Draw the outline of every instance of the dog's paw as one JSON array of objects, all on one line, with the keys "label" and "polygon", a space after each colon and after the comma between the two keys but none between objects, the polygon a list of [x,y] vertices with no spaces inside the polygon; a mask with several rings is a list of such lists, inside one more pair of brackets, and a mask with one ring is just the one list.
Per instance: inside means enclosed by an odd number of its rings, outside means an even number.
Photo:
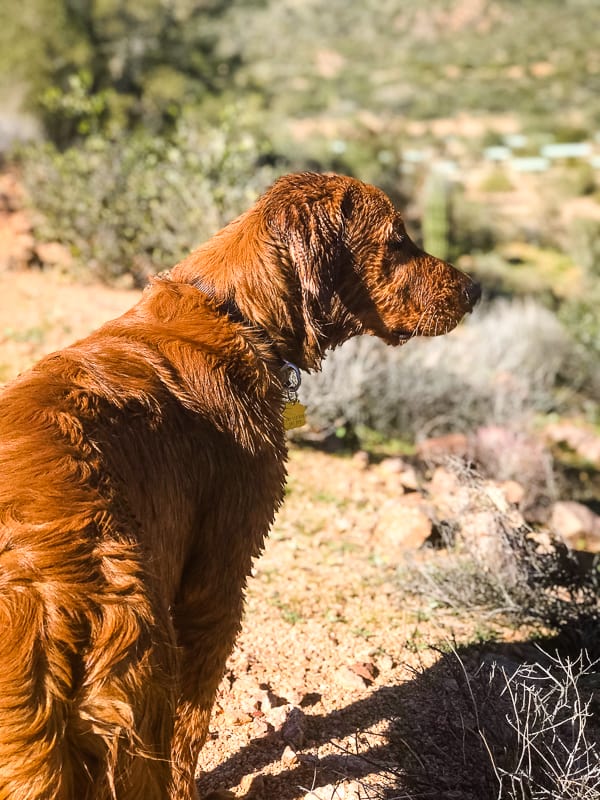
[{"label": "dog's paw", "polygon": [[235,797],[234,793],[228,790],[218,790],[211,792],[207,795],[202,796],[201,800],[230,800]]}]

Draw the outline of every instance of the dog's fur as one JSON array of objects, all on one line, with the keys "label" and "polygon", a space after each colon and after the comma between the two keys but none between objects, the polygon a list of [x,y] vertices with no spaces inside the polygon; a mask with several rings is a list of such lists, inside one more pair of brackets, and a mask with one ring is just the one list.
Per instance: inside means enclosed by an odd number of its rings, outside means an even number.
[{"label": "dog's fur", "polygon": [[135,307],[85,339],[42,360],[5,390],[0,403],[0,800],[190,800],[196,796],[194,773],[216,690],[240,626],[246,578],[283,497],[286,451],[283,427],[281,369],[284,358],[305,370],[317,369],[326,350],[355,335],[369,332],[394,345],[415,334],[436,335],[452,329],[478,298],[478,286],[452,266],[420,251],[407,236],[401,218],[383,192],[349,178],[305,173],[282,178],[249,210],[165,275],[153,280]]}]

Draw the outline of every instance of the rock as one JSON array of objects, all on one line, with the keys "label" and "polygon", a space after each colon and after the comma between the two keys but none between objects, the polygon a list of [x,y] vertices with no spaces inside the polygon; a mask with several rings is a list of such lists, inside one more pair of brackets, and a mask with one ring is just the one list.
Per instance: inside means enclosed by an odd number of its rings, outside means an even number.
[{"label": "rock", "polygon": [[[481,488],[483,496],[490,502],[486,505],[490,511],[496,511],[504,526],[515,530],[526,527],[525,519],[519,510],[512,504],[508,502],[505,489],[505,482],[501,483],[493,481],[485,481]],[[517,487],[520,486],[514,482],[509,482]]]},{"label": "rock", "polygon": [[457,475],[444,467],[437,467],[434,472],[430,481],[426,486],[431,502],[437,513],[439,519],[452,520],[459,518],[469,508],[471,501],[469,487],[461,483]]},{"label": "rock", "polygon": [[252,724],[252,739],[258,739],[263,737],[274,731],[274,727],[267,719],[263,713],[261,716],[254,716]]},{"label": "rock", "polygon": [[431,534],[432,528],[432,523],[426,510],[424,501],[418,495],[408,495],[416,497],[415,501],[407,501],[402,497],[384,502],[379,510],[374,530],[375,539],[383,546],[385,558],[389,561],[398,561],[407,549],[418,549],[425,543]]},{"label": "rock", "polygon": [[548,531],[543,529],[541,530],[533,530],[529,532],[527,536],[528,540],[535,544],[535,552],[539,555],[555,555],[557,551],[557,541],[555,536]]},{"label": "rock", "polygon": [[384,654],[380,655],[377,660],[378,668],[380,672],[387,672],[392,670],[394,666],[394,661],[392,657],[388,654]]},{"label": "rock", "polygon": [[378,673],[377,668],[373,662],[367,661],[369,662],[357,662],[349,666],[349,669],[364,680],[367,685],[372,683],[375,679]]},{"label": "rock", "polygon": [[411,466],[407,466],[404,470],[399,473],[399,481],[406,490],[414,492],[420,490],[420,483],[415,469]]},{"label": "rock", "polygon": [[516,431],[500,426],[486,426],[477,430],[473,443],[473,457],[484,475],[499,481],[517,481],[526,490],[519,504],[525,508],[539,504],[541,499],[551,495],[552,483],[552,456],[541,441],[537,438],[521,431]]},{"label": "rock", "polygon": [[400,474],[407,469],[407,464],[400,457],[389,457],[382,460],[378,468],[382,471],[393,474]]},{"label": "rock", "polygon": [[[264,776],[257,772],[244,775],[240,783],[240,788],[243,794],[244,800],[264,800],[265,796],[265,783]],[[233,798],[236,796],[232,794],[231,797]]]},{"label": "rock", "polygon": [[473,553],[482,564],[487,568],[495,571],[501,569],[508,579],[510,568],[508,547],[497,514],[490,510],[480,510],[465,515],[460,525],[460,538],[466,546],[469,552]]},{"label": "rock", "polygon": [[72,263],[73,259],[71,253],[68,248],[58,242],[47,242],[45,243],[38,243],[35,247],[35,252],[40,262],[44,265],[63,267],[69,267]]},{"label": "rock", "polygon": [[550,519],[550,526],[572,549],[585,549],[600,553],[600,517],[585,505],[572,501],[560,501],[553,504]]},{"label": "rock", "polygon": [[548,439],[552,442],[565,445],[592,464],[598,467],[600,466],[600,436],[587,426],[565,420],[549,426],[545,429],[545,433]]},{"label": "rock", "polygon": [[296,750],[300,749],[304,743],[305,733],[307,721],[304,713],[299,707],[291,707],[281,729],[282,740]]},{"label": "rock", "polygon": [[297,764],[299,760],[295,751],[287,744],[281,757],[281,761],[284,765],[288,767]]},{"label": "rock", "polygon": [[283,706],[279,706],[272,709],[267,712],[267,717],[269,721],[273,726],[276,731],[280,731],[283,727],[289,715],[291,707],[290,705],[285,705]]},{"label": "rock", "polygon": [[359,450],[353,455],[352,459],[353,463],[357,465],[360,469],[365,470],[369,467],[370,463],[370,458],[369,453],[365,451]]},{"label": "rock", "polygon": [[368,686],[369,682],[355,672],[347,665],[341,667],[335,674],[336,682],[342,687],[349,690],[364,690],[366,686]]},{"label": "rock", "polygon": [[469,439],[466,435],[458,433],[453,433],[437,437],[426,439],[418,444],[416,450],[417,456],[422,460],[431,464],[441,463],[451,457],[459,458],[466,460],[470,458],[471,447]]},{"label": "rock", "polygon": [[16,269],[26,266],[31,260],[34,244],[30,223],[26,216],[21,212],[17,212],[7,215],[0,215],[0,269]]},{"label": "rock", "polygon": [[498,485],[508,503],[512,505],[519,506],[521,505],[525,497],[525,489],[521,484],[514,480],[507,480],[498,483]]}]

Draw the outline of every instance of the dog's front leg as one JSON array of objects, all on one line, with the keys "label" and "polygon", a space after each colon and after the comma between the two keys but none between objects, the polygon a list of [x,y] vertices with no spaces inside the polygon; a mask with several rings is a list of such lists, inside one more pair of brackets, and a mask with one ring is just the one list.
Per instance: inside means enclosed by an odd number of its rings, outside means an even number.
[{"label": "dog's front leg", "polygon": [[[178,604],[174,616],[178,637],[180,668],[180,696],[177,711],[172,751],[173,775],[172,800],[196,800],[198,796],[195,781],[195,772],[199,754],[207,736],[210,717],[216,693],[225,668],[226,661],[232,650],[240,626],[243,604],[242,585],[233,592],[231,584],[220,588],[202,589],[195,584],[192,578],[191,583],[182,593],[183,600]],[[220,791],[206,796],[203,800],[216,800],[233,796],[230,792]]]}]

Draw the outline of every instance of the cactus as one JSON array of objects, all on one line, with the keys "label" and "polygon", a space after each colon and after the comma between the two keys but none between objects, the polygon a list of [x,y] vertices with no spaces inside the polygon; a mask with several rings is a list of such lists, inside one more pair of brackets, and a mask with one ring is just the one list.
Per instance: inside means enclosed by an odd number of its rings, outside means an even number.
[{"label": "cactus", "polygon": [[450,187],[448,181],[445,177],[432,173],[426,181],[424,189],[422,230],[424,250],[439,258],[448,260],[450,248]]}]

